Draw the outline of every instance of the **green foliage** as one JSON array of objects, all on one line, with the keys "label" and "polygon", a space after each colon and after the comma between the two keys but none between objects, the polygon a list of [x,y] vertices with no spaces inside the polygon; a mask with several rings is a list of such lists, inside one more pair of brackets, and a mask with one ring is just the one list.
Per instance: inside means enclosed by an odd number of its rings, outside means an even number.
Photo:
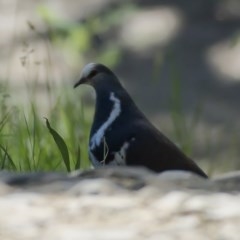
[{"label": "green foliage", "polygon": [[[89,119],[92,114],[92,109],[85,110],[81,102],[74,106],[74,100],[79,97],[76,91],[73,98],[68,93],[64,94],[49,111],[48,117],[51,121],[51,127],[49,123],[45,126],[44,117],[39,115],[40,111],[36,104],[32,103],[30,107],[26,110],[8,105],[0,109],[0,165],[1,169],[5,169],[17,171],[51,171],[55,170],[64,171],[68,171],[80,168],[85,168],[89,167],[87,148],[90,123]],[[82,147],[83,151],[80,151],[80,146]],[[71,89],[72,93],[75,90]],[[3,94],[0,96],[3,98]],[[49,130],[51,134],[47,131]]]},{"label": "green foliage", "polygon": [[113,66],[117,64],[121,57],[121,49],[117,41],[111,41],[107,38],[104,35],[110,27],[117,26],[123,18],[127,16],[136,10],[136,6],[132,4],[128,3],[126,4],[122,4],[118,7],[102,13],[98,15],[93,15],[79,22],[71,22],[60,17],[52,10],[43,5],[38,6],[38,12],[48,28],[49,37],[51,42],[67,53],[69,58],[73,61],[84,62],[89,55],[93,55],[97,56],[95,61],[101,62],[109,66]]}]

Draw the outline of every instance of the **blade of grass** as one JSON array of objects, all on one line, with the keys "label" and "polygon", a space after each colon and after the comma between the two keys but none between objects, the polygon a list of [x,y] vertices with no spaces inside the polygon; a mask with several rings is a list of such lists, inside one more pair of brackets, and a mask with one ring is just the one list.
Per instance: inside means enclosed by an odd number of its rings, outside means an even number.
[{"label": "blade of grass", "polygon": [[9,113],[7,113],[6,115],[5,113],[5,117],[4,115],[0,122],[0,132],[1,132],[7,122],[9,117]]},{"label": "blade of grass", "polygon": [[78,146],[77,151],[77,156],[75,166],[75,170],[76,170],[80,169],[81,163],[81,150],[80,146]]},{"label": "blade of grass", "polygon": [[[29,142],[31,146],[31,147],[33,151],[33,146],[31,140],[31,132],[29,124],[27,120],[27,118],[25,114],[25,112],[23,115],[25,124],[26,126],[26,131],[28,136]],[[26,162],[30,171],[32,169],[31,165],[31,161],[29,157],[28,156],[25,162],[25,164]],[[31,160],[34,162],[34,159]]]},{"label": "blade of grass", "polygon": [[[8,161],[11,166],[13,169],[14,170],[15,170],[16,172],[17,168],[12,159],[7,150],[7,148],[6,148],[1,145],[0,146],[0,150],[1,148],[5,155],[4,160],[4,163],[7,156],[8,160]],[[4,166],[1,166],[1,169],[4,169]]]},{"label": "blade of grass", "polygon": [[72,171],[71,170],[70,165],[69,154],[67,146],[65,142],[61,136],[51,127],[49,122],[47,118],[45,118],[46,122],[46,125],[56,144],[61,154],[65,165],[68,172]]}]

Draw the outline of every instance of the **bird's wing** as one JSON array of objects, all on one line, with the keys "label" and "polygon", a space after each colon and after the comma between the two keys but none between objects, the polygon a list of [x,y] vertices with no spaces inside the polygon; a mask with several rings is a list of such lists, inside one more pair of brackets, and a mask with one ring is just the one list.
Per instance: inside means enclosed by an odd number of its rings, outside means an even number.
[{"label": "bird's wing", "polygon": [[206,178],[206,174],[189,158],[175,145],[159,131],[150,123],[148,124],[144,121],[137,121],[135,126],[131,127],[132,142],[129,146],[127,153],[127,165],[142,165],[155,171],[160,172],[168,170],[184,170],[193,172]]}]

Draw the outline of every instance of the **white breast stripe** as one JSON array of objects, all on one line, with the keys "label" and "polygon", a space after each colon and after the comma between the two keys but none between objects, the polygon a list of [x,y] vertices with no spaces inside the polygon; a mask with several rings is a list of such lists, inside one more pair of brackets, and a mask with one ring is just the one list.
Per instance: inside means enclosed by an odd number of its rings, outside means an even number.
[{"label": "white breast stripe", "polygon": [[113,106],[112,110],[106,122],[103,123],[103,124],[92,137],[90,141],[90,150],[93,150],[95,147],[100,145],[102,138],[103,140],[104,134],[106,130],[116,119],[119,115],[121,111],[121,104],[119,99],[115,97],[114,93],[112,91],[110,94],[110,100],[114,103]]},{"label": "white breast stripe", "polygon": [[125,142],[119,151],[114,154],[114,158],[112,162],[113,162],[117,163],[113,165],[119,165],[123,166],[126,165],[126,152],[129,146],[129,142]]},{"label": "white breast stripe", "polygon": [[[130,144],[129,142],[125,142],[119,151],[114,153],[114,159],[107,164],[110,166],[125,166],[126,164],[126,152]],[[105,165],[104,159],[103,161],[98,161],[94,155],[91,151],[89,151],[89,155],[92,163],[95,168],[100,167]],[[135,138],[133,138],[129,141],[135,141]]]}]

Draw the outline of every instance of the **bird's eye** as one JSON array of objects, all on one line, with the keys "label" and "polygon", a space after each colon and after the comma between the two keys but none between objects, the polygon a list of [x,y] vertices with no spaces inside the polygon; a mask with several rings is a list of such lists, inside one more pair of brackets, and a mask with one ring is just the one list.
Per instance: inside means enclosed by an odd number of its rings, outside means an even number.
[{"label": "bird's eye", "polygon": [[88,78],[90,79],[96,75],[98,73],[97,70],[92,70],[89,75]]}]

